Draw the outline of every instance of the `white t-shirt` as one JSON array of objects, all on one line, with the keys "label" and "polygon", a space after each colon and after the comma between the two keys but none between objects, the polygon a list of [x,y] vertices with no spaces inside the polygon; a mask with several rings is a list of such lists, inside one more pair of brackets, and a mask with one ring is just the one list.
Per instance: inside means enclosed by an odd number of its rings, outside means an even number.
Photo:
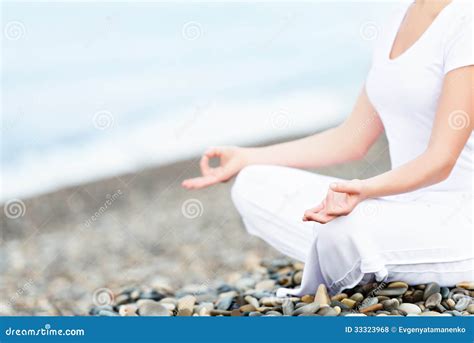
[{"label": "white t-shirt", "polygon": [[[444,78],[447,73],[457,68],[474,64],[473,50],[472,1],[454,0],[438,14],[432,24],[410,48],[394,59],[389,57],[395,37],[411,3],[405,4],[387,24],[379,35],[378,42],[374,52],[373,63],[366,81],[366,90],[369,98],[382,120],[389,143],[389,148],[393,169],[416,158],[426,150],[430,137]],[[472,150],[474,146],[474,137],[472,133],[448,179],[440,183],[424,189],[434,191],[461,191],[468,192],[472,190],[473,161]],[[455,130],[470,124],[466,113],[459,111],[451,114],[447,123]]]}]

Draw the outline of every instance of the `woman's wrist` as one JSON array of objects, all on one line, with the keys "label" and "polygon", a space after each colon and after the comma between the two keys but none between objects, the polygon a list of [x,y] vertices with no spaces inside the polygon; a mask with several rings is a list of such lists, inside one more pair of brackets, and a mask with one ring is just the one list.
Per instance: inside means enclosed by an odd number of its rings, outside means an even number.
[{"label": "woman's wrist", "polygon": [[255,164],[255,162],[252,162],[256,159],[254,158],[255,152],[253,151],[257,148],[255,148],[238,147],[238,151],[240,162],[241,169],[242,169],[252,164]]},{"label": "woman's wrist", "polygon": [[372,194],[370,181],[367,179],[363,180],[357,180],[360,186],[360,196],[362,200],[365,200],[373,197],[373,194]]}]

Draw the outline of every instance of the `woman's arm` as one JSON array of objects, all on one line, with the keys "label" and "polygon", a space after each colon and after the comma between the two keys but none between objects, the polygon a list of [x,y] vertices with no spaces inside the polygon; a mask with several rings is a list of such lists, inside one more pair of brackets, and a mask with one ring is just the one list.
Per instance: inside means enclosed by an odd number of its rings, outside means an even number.
[{"label": "woman's arm", "polygon": [[[379,117],[369,100],[364,89],[359,96],[351,114],[346,121],[337,127],[305,138],[265,147],[256,148],[218,147],[208,149],[203,155],[200,162],[202,176],[182,181],[183,187],[191,189],[196,188],[202,188],[220,182],[228,180],[246,166],[254,164],[268,164],[281,165],[302,168],[313,168],[332,165],[362,158],[383,131],[383,126]],[[210,158],[220,158],[220,165],[214,169],[209,166]]]},{"label": "woman's arm", "polygon": [[305,215],[305,220],[313,220],[325,223],[340,215],[346,215],[352,211],[358,203],[368,198],[392,195],[409,192],[441,182],[448,177],[472,132],[474,123],[473,94],[474,67],[470,66],[453,70],[446,75],[443,86],[429,144],[425,152],[415,159],[393,170],[365,180],[354,180],[332,184],[325,200],[316,208],[308,211]]},{"label": "woman's arm", "polygon": [[351,114],[342,124],[335,128],[304,138],[288,142],[260,148],[248,148],[248,164],[271,164],[288,166],[298,168],[316,168],[360,159],[364,157],[368,150],[383,131],[383,126],[379,117],[369,100],[366,94],[364,87],[356,102]]}]

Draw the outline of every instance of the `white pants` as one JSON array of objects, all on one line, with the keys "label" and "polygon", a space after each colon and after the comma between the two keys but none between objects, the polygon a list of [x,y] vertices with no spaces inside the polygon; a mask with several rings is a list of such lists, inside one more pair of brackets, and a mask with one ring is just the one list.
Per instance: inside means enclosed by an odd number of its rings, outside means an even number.
[{"label": "white pants", "polygon": [[320,283],[324,283],[333,294],[373,278],[379,281],[404,281],[410,284],[437,282],[442,286],[451,286],[462,281],[474,280],[474,264],[471,204],[471,193],[449,192],[422,192],[399,196],[365,200],[347,217],[340,217],[325,225],[302,221],[304,211],[318,204],[325,196],[330,183],[338,179],[287,167],[257,165],[245,168],[240,172],[232,189],[232,198],[249,233],[260,237],[282,253],[306,263],[301,288],[293,290],[280,289],[277,294],[283,296],[288,294],[299,295],[313,293]]}]

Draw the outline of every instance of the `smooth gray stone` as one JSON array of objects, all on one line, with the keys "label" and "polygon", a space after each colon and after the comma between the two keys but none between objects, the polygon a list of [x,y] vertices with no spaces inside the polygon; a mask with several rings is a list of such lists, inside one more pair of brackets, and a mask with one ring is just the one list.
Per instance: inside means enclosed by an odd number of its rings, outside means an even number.
[{"label": "smooth gray stone", "polygon": [[250,312],[249,315],[249,317],[252,317],[263,316],[263,314],[259,312]]},{"label": "smooth gray stone", "polygon": [[92,308],[89,312],[90,315],[98,315],[100,311],[104,310],[107,311],[113,312],[113,306],[111,305],[104,305],[100,306],[96,306]]},{"label": "smooth gray stone", "polygon": [[282,305],[282,311],[284,315],[287,315],[291,316],[293,314],[294,310],[294,304],[291,300],[287,299],[285,299]]},{"label": "smooth gray stone", "polygon": [[391,288],[386,288],[381,290],[377,292],[377,295],[381,296],[396,297],[403,295],[406,292],[408,288],[406,287],[393,287]]},{"label": "smooth gray stone", "polygon": [[323,316],[337,316],[338,314],[333,308],[329,307],[322,307],[317,313],[318,315]]},{"label": "smooth gray stone", "polygon": [[100,310],[98,313],[98,316],[111,316],[116,317],[114,316],[119,316],[119,314],[111,311],[104,310]]},{"label": "smooth gray stone", "polygon": [[357,302],[360,302],[364,300],[364,298],[363,294],[359,293],[355,293],[349,298]]},{"label": "smooth gray stone", "polygon": [[144,300],[144,301],[140,303],[138,310],[139,315],[142,316],[170,316],[170,311],[163,305],[159,303],[152,300]]},{"label": "smooth gray stone", "polygon": [[471,301],[471,298],[466,296],[458,300],[454,308],[458,311],[464,311],[469,305]]},{"label": "smooth gray stone", "polygon": [[363,309],[370,306],[374,305],[378,303],[378,298],[374,297],[370,297],[363,300],[361,304],[360,309]]},{"label": "smooth gray stone", "polygon": [[440,293],[441,287],[440,289],[440,285],[434,282],[426,285],[426,287],[424,291],[423,300],[425,301],[432,295],[436,293]]},{"label": "smooth gray stone", "polygon": [[392,311],[393,310],[398,309],[398,308],[400,304],[398,300],[396,299],[388,299],[390,300],[385,300],[381,303],[383,306],[384,310],[388,311]]},{"label": "smooth gray stone", "polygon": [[440,292],[444,300],[445,299],[448,297],[449,293],[449,288],[445,287],[441,287],[441,288]]},{"label": "smooth gray stone", "polygon": [[436,307],[441,304],[442,297],[440,293],[436,293],[432,294],[426,299],[425,304],[426,308],[431,309]]},{"label": "smooth gray stone", "polygon": [[319,309],[320,308],[319,304],[315,303],[312,303],[305,305],[295,310],[292,315],[295,316],[297,316],[301,314],[316,313]]},{"label": "smooth gray stone", "polygon": [[218,310],[222,310],[224,311],[229,309],[232,303],[233,299],[233,297],[226,297],[221,299],[220,299],[217,304],[216,307]]}]

